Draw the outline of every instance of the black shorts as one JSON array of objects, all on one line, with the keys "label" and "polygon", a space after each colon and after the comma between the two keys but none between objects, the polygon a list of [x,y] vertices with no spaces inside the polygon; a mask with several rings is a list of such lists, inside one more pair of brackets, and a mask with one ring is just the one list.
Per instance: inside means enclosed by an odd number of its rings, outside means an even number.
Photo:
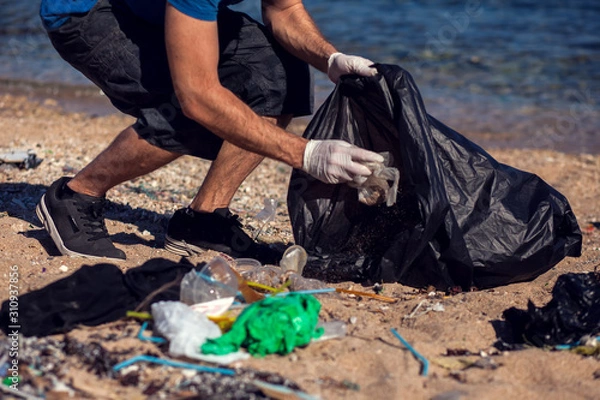
[{"label": "black shorts", "polygon": [[[174,93],[164,42],[164,28],[144,21],[133,14],[123,0],[99,0],[92,10],[84,15],[73,15],[66,24],[48,32],[53,45],[63,58],[101,88],[116,108],[137,118],[134,127],[138,134],[150,143],[166,150],[211,159],[215,158],[222,143],[221,139],[196,122],[184,116]],[[273,38],[266,28],[245,14],[223,8],[218,15],[220,57],[218,71],[221,84],[231,91],[259,115],[268,116],[288,115],[299,116],[311,114],[313,105],[312,84],[308,65],[286,52]]]}]

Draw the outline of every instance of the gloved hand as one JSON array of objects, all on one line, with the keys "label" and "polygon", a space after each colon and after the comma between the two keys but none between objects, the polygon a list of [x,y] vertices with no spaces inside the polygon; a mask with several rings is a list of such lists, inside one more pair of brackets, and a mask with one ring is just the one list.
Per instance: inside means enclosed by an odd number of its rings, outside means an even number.
[{"label": "gloved hand", "polygon": [[379,154],[363,149],[341,140],[310,140],[307,144],[304,152],[303,169],[307,173],[325,183],[334,184],[351,181],[364,181],[364,177],[371,175],[371,170],[359,162],[383,162],[384,158]]},{"label": "gloved hand", "polygon": [[355,74],[363,76],[373,76],[377,74],[377,70],[371,67],[374,63],[371,61],[362,57],[348,55],[340,53],[333,53],[328,60],[328,76],[332,82],[337,84],[340,76],[348,74]]}]

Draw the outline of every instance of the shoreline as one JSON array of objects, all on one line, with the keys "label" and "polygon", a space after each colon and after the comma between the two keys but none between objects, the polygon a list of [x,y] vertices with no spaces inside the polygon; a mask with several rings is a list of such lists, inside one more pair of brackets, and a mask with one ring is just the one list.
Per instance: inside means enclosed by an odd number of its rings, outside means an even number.
[{"label": "shoreline", "polygon": [[[553,116],[551,110],[540,110],[540,115],[535,116],[540,122],[539,131],[532,134],[528,132],[511,132],[507,129],[500,132],[490,132],[476,123],[478,115],[468,115],[463,108],[463,116],[452,124],[447,122],[442,118],[433,115],[486,150],[501,149],[516,149],[549,150],[570,154],[600,154],[600,138],[588,132],[579,132],[581,127],[573,116],[569,115],[559,118]],[[106,96],[94,84],[84,85],[76,85],[5,79],[0,79],[0,95],[19,96],[24,96],[33,103],[46,104],[56,106],[66,113],[81,113],[94,117],[123,114],[114,107]],[[289,128],[296,134],[302,134],[304,128],[310,121],[313,116],[295,118]],[[315,113],[326,97],[322,92],[319,96],[315,96]],[[565,126],[574,128],[576,135],[570,136],[561,128]],[[488,118],[500,118],[491,114],[500,112],[496,110],[487,115],[480,115],[484,121]],[[469,130],[469,126],[481,127]],[[427,104],[429,99],[423,99]]]}]

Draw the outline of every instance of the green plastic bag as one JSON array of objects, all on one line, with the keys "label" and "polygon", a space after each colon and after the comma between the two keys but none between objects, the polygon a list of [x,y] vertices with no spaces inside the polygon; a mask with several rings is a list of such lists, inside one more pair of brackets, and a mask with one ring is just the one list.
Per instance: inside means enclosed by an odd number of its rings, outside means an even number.
[{"label": "green plastic bag", "polygon": [[252,356],[263,357],[268,354],[289,354],[296,346],[305,346],[314,338],[320,337],[323,333],[323,328],[316,329],[318,321],[318,316],[321,306],[319,302],[311,295],[292,293],[284,297],[269,297],[252,304],[242,312],[233,325],[230,331],[218,338],[208,340],[201,347],[201,353],[222,355],[237,351],[241,347],[245,347]]}]

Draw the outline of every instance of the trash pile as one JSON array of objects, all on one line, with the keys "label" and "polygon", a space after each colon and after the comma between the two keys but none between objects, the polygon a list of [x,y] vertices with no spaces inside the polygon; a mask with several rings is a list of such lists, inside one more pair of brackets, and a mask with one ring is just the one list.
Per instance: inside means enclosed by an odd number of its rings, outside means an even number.
[{"label": "trash pile", "polygon": [[[123,274],[118,267],[110,264],[83,266],[72,274],[41,289],[20,296],[20,373],[17,379],[20,393],[36,397],[51,392],[65,392],[71,395],[99,396],[84,381],[92,376],[117,380],[123,388],[135,387],[145,394],[179,395],[183,393],[218,398],[282,398],[312,398],[292,382],[276,374],[229,367],[233,363],[253,357],[264,357],[272,354],[285,355],[318,340],[342,338],[346,335],[346,323],[341,321],[322,321],[319,316],[321,304],[315,295],[331,296],[342,293],[376,299],[390,303],[397,300],[380,294],[328,287],[324,282],[303,278],[301,274],[307,260],[306,252],[301,246],[291,246],[284,254],[279,266],[262,264],[254,259],[229,259],[220,255],[205,263],[194,265],[184,260],[179,263],[163,259],[154,259]],[[9,302],[5,301],[0,312],[1,328],[9,335]],[[79,381],[73,378],[65,361],[70,356],[77,358],[77,374],[88,374]],[[82,325],[98,328],[82,340],[80,329],[75,337],[70,331]],[[177,369],[187,371],[183,378],[175,382],[161,378],[172,375],[164,372]],[[141,365],[158,365],[163,373],[149,375]],[[127,339],[135,339],[136,346],[124,348],[119,343]],[[1,390],[14,395],[7,380]],[[9,365],[6,354],[0,361],[0,369]],[[62,380],[69,372],[69,385]],[[64,333],[63,339],[56,339],[56,333]],[[10,335],[4,346],[10,346]],[[11,379],[7,369],[3,375]]]}]

